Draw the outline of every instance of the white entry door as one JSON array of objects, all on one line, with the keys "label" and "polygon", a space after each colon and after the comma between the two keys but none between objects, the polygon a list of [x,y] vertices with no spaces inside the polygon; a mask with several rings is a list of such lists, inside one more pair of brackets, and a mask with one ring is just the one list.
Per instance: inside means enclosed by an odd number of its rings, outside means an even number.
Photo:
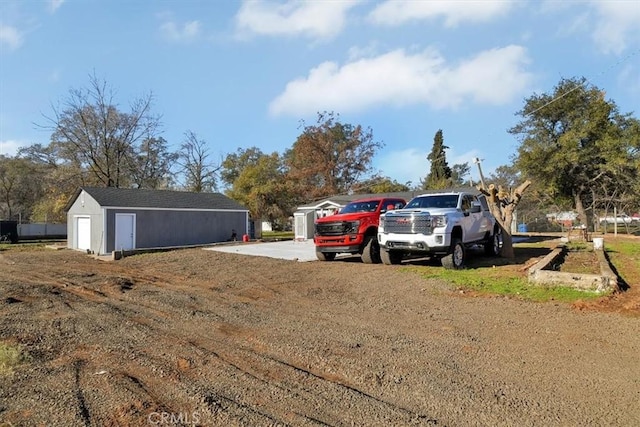
[{"label": "white entry door", "polygon": [[90,250],[91,246],[91,222],[90,217],[76,217],[76,248],[80,250]]},{"label": "white entry door", "polygon": [[306,214],[300,214],[296,213],[294,216],[294,225],[295,235],[294,237],[296,240],[301,239],[306,239],[306,232],[305,234],[306,226]]},{"label": "white entry door", "polygon": [[115,250],[129,250],[135,248],[135,214],[115,214]]}]

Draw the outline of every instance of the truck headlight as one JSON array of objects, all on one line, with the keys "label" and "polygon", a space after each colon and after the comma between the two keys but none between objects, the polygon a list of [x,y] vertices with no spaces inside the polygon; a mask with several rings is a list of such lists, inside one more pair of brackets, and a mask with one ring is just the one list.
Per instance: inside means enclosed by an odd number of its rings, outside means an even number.
[{"label": "truck headlight", "polygon": [[436,216],[432,216],[431,220],[432,224],[432,228],[445,227],[447,223],[447,217],[443,215],[434,215]]},{"label": "truck headlight", "polygon": [[355,221],[348,221],[344,223],[345,234],[350,233],[357,233],[359,229],[360,223],[359,219]]}]

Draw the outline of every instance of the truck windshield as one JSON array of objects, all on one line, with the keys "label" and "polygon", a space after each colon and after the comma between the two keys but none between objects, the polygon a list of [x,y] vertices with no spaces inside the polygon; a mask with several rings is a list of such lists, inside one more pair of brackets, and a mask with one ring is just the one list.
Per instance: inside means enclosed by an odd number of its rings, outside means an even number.
[{"label": "truck windshield", "polygon": [[420,196],[413,199],[405,206],[405,210],[407,208],[456,208],[458,204],[458,195],[446,195]]},{"label": "truck windshield", "polygon": [[366,201],[364,202],[353,202],[348,204],[340,210],[340,213],[346,213],[367,212],[374,212],[378,209],[379,201]]}]

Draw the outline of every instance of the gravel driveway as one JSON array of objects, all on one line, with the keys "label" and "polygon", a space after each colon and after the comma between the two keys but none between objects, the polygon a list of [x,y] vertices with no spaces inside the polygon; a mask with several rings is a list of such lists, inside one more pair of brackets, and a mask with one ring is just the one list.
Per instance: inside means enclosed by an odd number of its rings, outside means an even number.
[{"label": "gravel driveway", "polygon": [[420,267],[365,265],[354,260],[306,263],[193,249],[136,256],[108,264],[71,251],[4,253],[0,267],[0,340],[24,347],[29,361],[0,376],[0,425],[95,426],[199,425],[290,426],[409,425],[468,426],[625,426],[640,425],[640,318],[576,309],[560,303],[534,303],[502,297],[476,297],[437,280],[425,280],[414,271]]}]

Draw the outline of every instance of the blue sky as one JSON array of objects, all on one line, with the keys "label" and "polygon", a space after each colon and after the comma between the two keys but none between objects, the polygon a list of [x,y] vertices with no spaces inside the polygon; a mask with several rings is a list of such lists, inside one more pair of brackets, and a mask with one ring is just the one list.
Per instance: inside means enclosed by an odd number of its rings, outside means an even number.
[{"label": "blue sky", "polygon": [[190,130],[208,142],[211,154],[218,159],[240,148],[257,146],[265,152],[283,151],[291,147],[300,132],[300,120],[313,125],[318,111],[336,111],[344,122],[371,127],[375,138],[385,144],[374,159],[375,170],[400,182],[418,182],[428,171],[427,156],[438,128],[443,130],[449,164],[482,159],[485,173],[510,161],[518,142],[506,131],[519,120],[515,115],[533,93],[550,93],[561,78],[585,77],[626,113],[640,111],[640,0],[563,1],[417,0],[368,1],[362,0],[284,1],[0,0],[0,154],[13,155],[19,146],[49,142],[49,134],[33,125],[46,123],[43,117],[66,98],[71,88],[87,88],[92,73],[115,88],[119,107],[127,112],[131,101],[150,92],[154,95],[153,112],[162,115],[163,137],[176,149]]}]

